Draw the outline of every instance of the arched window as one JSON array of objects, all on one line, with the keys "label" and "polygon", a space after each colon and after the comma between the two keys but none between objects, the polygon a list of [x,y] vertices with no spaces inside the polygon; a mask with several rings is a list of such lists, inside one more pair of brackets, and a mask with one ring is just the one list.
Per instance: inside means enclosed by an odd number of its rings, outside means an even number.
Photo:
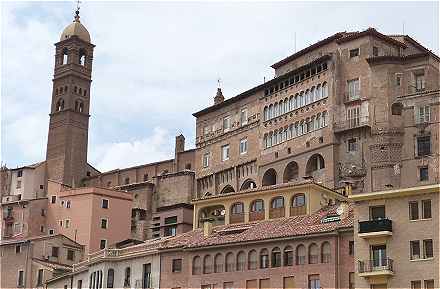
[{"label": "arched window", "polygon": [[322,98],[326,98],[328,95],[328,86],[326,82],[324,82],[322,86]]},{"label": "arched window", "polygon": [[214,271],[215,273],[219,273],[223,272],[223,257],[221,253],[219,253],[215,256],[214,261]]},{"label": "arched window", "polygon": [[293,124],[290,124],[287,130],[286,139],[288,140],[292,138]]},{"label": "arched window", "polygon": [[284,104],[283,100],[280,100],[279,105],[279,115],[285,114],[284,113]]},{"label": "arched window", "polygon": [[107,288],[113,288],[114,286],[114,269],[108,269],[107,274]]},{"label": "arched window", "polygon": [[310,91],[310,101],[311,103],[315,101],[315,87],[313,86]]},{"label": "arched window", "polygon": [[330,263],[331,261],[331,247],[329,242],[324,242],[321,247],[321,262],[324,263]]},{"label": "arched window", "polygon": [[229,185],[225,186],[221,191],[220,194],[226,194],[235,192],[235,191],[231,185]]},{"label": "arched window", "polygon": [[308,88],[305,93],[305,103],[307,106],[310,102],[310,92]]},{"label": "arched window", "polygon": [[248,270],[253,270],[257,269],[257,262],[258,264],[257,257],[257,252],[254,250],[250,250],[248,254]]},{"label": "arched window", "polygon": [[252,202],[250,206],[250,212],[263,212],[264,210],[264,201],[262,199],[258,199],[253,201]]},{"label": "arched window", "polygon": [[60,111],[64,110],[64,101],[61,97],[57,102],[56,107],[56,111]]},{"label": "arched window", "polygon": [[327,125],[327,113],[325,110],[323,113],[322,111],[321,118],[321,127],[326,127]]},{"label": "arched window", "polygon": [[325,168],[325,164],[324,159],[320,154],[315,154],[311,156],[307,163],[306,168],[306,174],[310,174],[314,172]]},{"label": "arched window", "polygon": [[255,181],[251,179],[248,179],[244,181],[242,185],[240,190],[246,190],[256,188],[256,183]]},{"label": "arched window", "polygon": [[281,128],[278,132],[278,143],[282,143],[283,141],[283,131]]},{"label": "arched window", "polygon": [[131,269],[130,267],[126,267],[125,269],[124,278],[124,288],[130,287],[131,281],[130,283],[131,277]]},{"label": "arched window", "polygon": [[264,109],[264,121],[268,120],[269,118],[269,110],[267,106],[265,106]]},{"label": "arched window", "polygon": [[296,265],[303,265],[305,264],[306,250],[305,246],[301,244],[297,246],[296,251]]},{"label": "arched window", "polygon": [[294,105],[294,107],[295,109],[299,108],[300,104],[299,96],[298,92],[295,96]]},{"label": "arched window", "polygon": [[277,145],[279,141],[278,138],[278,130],[275,130],[273,136],[273,145]]},{"label": "arched window", "polygon": [[300,95],[300,107],[303,107],[305,104],[305,97],[304,92],[301,92]]},{"label": "arched window", "polygon": [[289,111],[291,111],[295,108],[294,104],[294,100],[295,100],[293,96],[291,95],[289,99]]},{"label": "arched window", "polygon": [[234,266],[235,260],[234,262],[234,257],[233,253],[230,253],[230,252],[226,254],[225,261],[226,265],[225,272],[233,272],[234,270]]},{"label": "arched window", "polygon": [[269,267],[269,254],[267,249],[262,249],[260,252],[260,269],[264,269]]},{"label": "arched window", "polygon": [[245,270],[246,260],[246,256],[244,252],[242,251],[240,251],[237,255],[236,271],[243,271]]},{"label": "arched window", "polygon": [[272,119],[274,116],[273,108],[273,104],[270,104],[269,107],[269,119]]},{"label": "arched window", "polygon": [[309,256],[308,258],[309,264],[317,264],[318,262],[319,254],[318,247],[315,243],[312,243],[309,247]]},{"label": "arched window", "polygon": [[63,55],[62,62],[61,64],[63,65],[68,64],[68,52],[67,48],[64,48],[63,51]]},{"label": "arched window", "polygon": [[203,274],[208,274],[212,273],[212,259],[211,255],[207,254],[209,255],[205,255],[203,261]]},{"label": "arched window", "polygon": [[285,183],[293,181],[297,179],[298,179],[299,169],[298,165],[295,161],[291,161],[293,162],[288,163],[284,171],[283,178],[283,183]]},{"label": "arched window", "polygon": [[321,127],[321,115],[322,114],[318,113],[315,119],[315,125],[314,125],[316,129],[322,128]]},{"label": "arched window", "polygon": [[315,98],[318,100],[322,98],[322,91],[320,83],[319,85],[318,83],[316,91]]},{"label": "arched window", "polygon": [[192,269],[192,274],[195,275],[200,275],[201,273],[201,258],[200,256],[196,256],[193,258]]},{"label": "arched window", "polygon": [[242,202],[240,202],[233,204],[231,207],[231,214],[235,215],[239,214],[243,214],[244,212],[244,206]]},{"label": "arched window", "polygon": [[284,258],[283,256],[284,262],[284,266],[293,266],[293,251],[292,247],[288,245],[284,249]]},{"label": "arched window", "polygon": [[268,147],[271,147],[273,144],[273,132],[270,132],[268,138]]},{"label": "arched window", "polygon": [[272,169],[269,169],[264,173],[262,181],[262,186],[266,186],[275,185],[277,180],[277,175],[275,170],[271,168]]},{"label": "arched window", "polygon": [[263,146],[265,149],[269,147],[268,144],[269,144],[268,141],[268,135],[266,134],[264,134],[263,141]]},{"label": "arched window", "polygon": [[85,66],[86,60],[86,54],[84,49],[80,49],[79,52],[79,64],[83,66]]},{"label": "arched window", "polygon": [[285,98],[284,103],[284,113],[287,113],[289,110],[289,103],[287,98]]},{"label": "arched window", "polygon": [[83,102],[81,100],[77,100],[76,102],[75,100],[75,111],[79,112],[83,112],[84,108]]},{"label": "arched window", "polygon": [[280,248],[276,247],[272,249],[271,256],[271,266],[274,267],[281,267],[282,263],[281,265],[282,260],[281,256],[281,252]]},{"label": "arched window", "polygon": [[272,199],[271,204],[271,208],[274,209],[279,209],[284,207],[284,198],[281,196],[277,197],[276,197]]},{"label": "arched window", "polygon": [[279,115],[279,109],[278,102],[276,102],[274,106],[274,117],[278,117]]}]

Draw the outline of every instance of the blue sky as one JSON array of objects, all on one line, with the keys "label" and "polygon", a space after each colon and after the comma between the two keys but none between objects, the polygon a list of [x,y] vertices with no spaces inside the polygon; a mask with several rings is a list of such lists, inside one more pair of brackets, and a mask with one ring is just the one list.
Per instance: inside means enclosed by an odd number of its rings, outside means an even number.
[{"label": "blue sky", "polygon": [[[294,52],[294,34],[298,50],[339,31],[356,31],[374,27],[384,34],[401,34],[404,26],[405,32],[438,54],[439,50],[439,2],[246,2],[240,3],[224,2],[90,2],[84,1],[81,10],[81,21],[87,28],[95,45],[93,80],[91,92],[91,114],[89,136],[89,162],[104,171],[163,159],[173,156],[174,136],[183,132],[187,140],[187,147],[194,147],[195,123],[192,113],[212,104],[218,78],[222,78],[223,94],[228,98],[261,83],[264,77],[268,79],[274,77],[270,65]],[[47,139],[48,117],[52,85],[54,47],[64,27],[72,21],[75,4],[71,2],[1,2],[1,159],[9,168],[44,160]]]}]

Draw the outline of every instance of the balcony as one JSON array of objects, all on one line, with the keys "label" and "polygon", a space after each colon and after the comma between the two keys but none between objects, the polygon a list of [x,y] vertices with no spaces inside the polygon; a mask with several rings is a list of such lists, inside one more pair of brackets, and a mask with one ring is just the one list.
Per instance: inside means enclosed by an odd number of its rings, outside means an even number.
[{"label": "balcony", "polygon": [[359,102],[367,100],[368,99],[364,96],[358,95],[353,95],[345,94],[344,97],[344,104],[349,104],[355,102]]},{"label": "balcony", "polygon": [[393,260],[389,258],[385,258],[381,259],[376,259],[363,261],[363,260],[359,261],[358,264],[359,276],[362,277],[389,277],[393,275],[394,275],[393,264]]},{"label": "balcony", "polygon": [[257,212],[249,212],[249,221],[251,222],[255,221],[264,220],[265,218],[265,212],[263,211],[259,211]]},{"label": "balcony", "polygon": [[392,235],[392,221],[388,219],[377,219],[375,220],[363,221],[359,222],[359,225],[358,236],[362,238],[368,238],[387,237]]},{"label": "balcony", "polygon": [[244,221],[244,213],[237,213],[235,214],[231,214],[230,217],[230,224],[243,223]]},{"label": "balcony", "polygon": [[269,212],[269,218],[272,219],[277,218],[281,218],[285,216],[285,208],[283,207],[279,208],[271,208]]},{"label": "balcony", "polygon": [[369,116],[360,116],[360,117],[349,119],[343,121],[335,122],[333,126],[335,132],[343,132],[349,130],[365,127],[371,127]]}]

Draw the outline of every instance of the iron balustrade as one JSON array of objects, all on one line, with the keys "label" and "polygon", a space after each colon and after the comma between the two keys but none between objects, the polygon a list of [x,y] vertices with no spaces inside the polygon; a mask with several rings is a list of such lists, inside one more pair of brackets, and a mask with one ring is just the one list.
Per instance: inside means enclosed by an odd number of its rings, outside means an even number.
[{"label": "iron balustrade", "polygon": [[380,219],[365,221],[360,221],[359,224],[359,233],[369,233],[374,232],[387,231],[392,232],[392,221],[389,219],[384,218],[386,219]]},{"label": "iron balustrade", "polygon": [[382,258],[367,260],[362,260],[358,261],[358,267],[359,273],[366,273],[382,271],[386,270],[389,271],[393,272],[393,261],[392,259],[387,257],[388,258]]}]

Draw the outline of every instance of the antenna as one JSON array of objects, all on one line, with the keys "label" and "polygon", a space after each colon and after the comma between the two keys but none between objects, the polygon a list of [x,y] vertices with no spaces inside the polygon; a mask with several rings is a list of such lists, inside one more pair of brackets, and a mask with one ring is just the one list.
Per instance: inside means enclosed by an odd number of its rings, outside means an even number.
[{"label": "antenna", "polygon": [[218,88],[222,89],[221,88],[221,78],[218,78],[217,80],[218,84]]},{"label": "antenna", "polygon": [[402,21],[402,34],[405,35],[405,21]]}]

